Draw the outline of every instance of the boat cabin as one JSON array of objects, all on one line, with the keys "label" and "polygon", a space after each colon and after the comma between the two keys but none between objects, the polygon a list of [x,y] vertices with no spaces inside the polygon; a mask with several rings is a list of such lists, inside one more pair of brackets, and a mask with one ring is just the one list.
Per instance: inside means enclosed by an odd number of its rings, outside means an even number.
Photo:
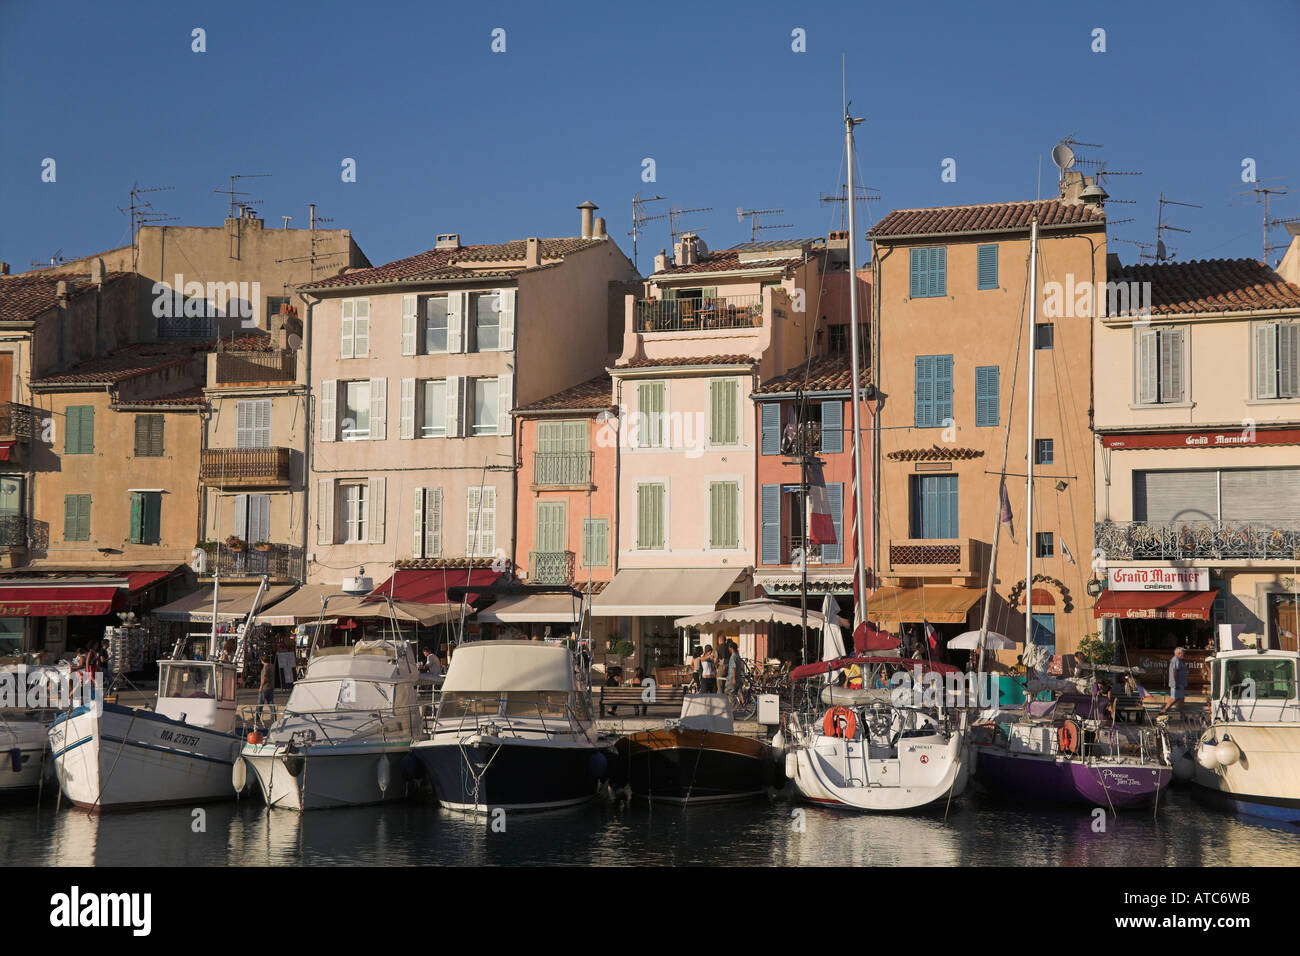
[{"label": "boat cabin", "polygon": [[1221,651],[1208,659],[1206,667],[1210,671],[1212,716],[1220,720],[1269,721],[1300,721],[1300,702],[1297,698],[1297,664],[1300,660],[1300,654],[1295,651],[1245,649],[1233,651]]},{"label": "boat cabin", "polygon": [[578,676],[572,652],[564,645],[527,641],[492,640],[462,644],[453,653],[444,681],[436,718],[440,731],[450,726],[473,725],[479,718],[494,717],[523,723],[530,720],[573,722],[584,725],[591,721],[590,696]]}]

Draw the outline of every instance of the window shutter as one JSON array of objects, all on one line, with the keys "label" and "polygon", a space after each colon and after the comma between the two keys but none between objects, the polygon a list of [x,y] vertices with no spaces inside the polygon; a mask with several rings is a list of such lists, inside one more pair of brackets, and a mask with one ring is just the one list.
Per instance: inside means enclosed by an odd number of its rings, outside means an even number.
[{"label": "window shutter", "polygon": [[95,408],[91,406],[84,406],[81,413],[78,444],[80,454],[92,454],[94,450],[94,430]]},{"label": "window shutter", "polygon": [[80,496],[74,495],[65,495],[65,522],[64,539],[68,541],[77,540],[84,540],[79,534],[79,512]]},{"label": "window shutter", "polygon": [[1277,377],[1278,365],[1277,334],[1278,326],[1274,324],[1258,325],[1255,330],[1256,346],[1256,399],[1279,398]]},{"label": "window shutter", "polygon": [[251,515],[252,519],[250,531],[251,540],[255,542],[270,542],[270,496],[266,494],[251,496]]},{"label": "window shutter", "polygon": [[370,396],[371,404],[370,413],[369,434],[370,440],[376,441],[386,440],[387,382],[387,378],[375,378],[370,380]]},{"label": "window shutter", "polygon": [[80,540],[90,540],[90,527],[92,500],[92,495],[81,495],[76,497],[78,502],[77,509],[78,528]]},{"label": "window shutter", "polygon": [[82,406],[72,406],[67,408],[65,416],[65,454],[78,454],[78,444],[80,440],[80,421]]},{"label": "window shutter", "polygon": [[725,398],[724,393],[725,383],[718,380],[710,381],[710,404],[711,412],[709,440],[711,444],[725,444],[724,406]]},{"label": "window shutter", "polygon": [[162,493],[148,493],[142,495],[142,544],[160,544],[160,534]]},{"label": "window shutter", "polygon": [[403,295],[402,300],[402,326],[401,355],[406,356],[413,356],[417,354],[418,299],[416,295]]},{"label": "window shutter", "polygon": [[415,430],[416,406],[416,379],[402,379],[400,386],[400,406],[399,439],[413,439]]},{"label": "window shutter", "polygon": [[425,523],[424,528],[425,534],[424,557],[440,557],[442,553],[442,487],[426,488],[425,503]]},{"label": "window shutter", "polygon": [[165,416],[160,414],[151,416],[149,439],[149,452],[151,456],[160,457],[164,454],[164,430]]},{"label": "window shutter", "polygon": [[839,400],[821,402],[821,451],[827,453],[841,453],[844,449],[844,410],[843,403]]},{"label": "window shutter", "polygon": [[317,508],[316,512],[317,522],[317,545],[333,544],[334,497],[333,493],[334,487],[332,479],[320,478],[318,482]]},{"label": "window shutter", "polygon": [[946,296],[946,247],[937,247],[931,250],[931,269],[929,277],[929,296]]},{"label": "window shutter", "polygon": [[1179,329],[1164,330],[1160,338],[1161,366],[1160,401],[1173,403],[1183,401],[1183,331]]},{"label": "window shutter", "polygon": [[826,494],[836,540],[835,544],[822,544],[821,549],[822,564],[840,564],[844,562],[844,530],[843,511],[844,483],[826,483]]},{"label": "window shutter", "polygon": [[1300,397],[1300,324],[1289,323],[1278,325],[1277,351],[1279,373],[1278,398],[1293,398]]},{"label": "window shutter", "polygon": [[761,455],[775,455],[780,453],[781,409],[780,403],[768,402],[760,405],[761,413]]},{"label": "window shutter", "polygon": [[255,415],[252,401],[237,401],[236,406],[236,449],[253,448],[253,437],[254,427],[253,422]]},{"label": "window shutter", "polygon": [[1000,369],[996,366],[976,368],[976,427],[998,426],[999,422],[1000,398]]},{"label": "window shutter", "polygon": [[414,558],[423,558],[427,556],[424,552],[425,532],[425,496],[428,489],[418,487],[414,489],[413,528],[414,533],[413,554]]},{"label": "window shutter", "polygon": [[325,380],[321,383],[320,400],[320,440],[326,442],[336,441],[337,427],[337,407],[338,385],[337,380]]},{"label": "window shutter", "polygon": [[344,300],[342,304],[340,358],[350,358],[354,357],[355,300]]},{"label": "window shutter", "polygon": [[718,548],[722,547],[723,534],[722,493],[723,483],[713,482],[709,486],[709,508],[710,530],[709,547]]},{"label": "window shutter", "polygon": [[977,286],[979,290],[998,289],[998,246],[994,244],[977,246]]},{"label": "window shutter", "polygon": [[378,477],[369,479],[368,487],[369,511],[369,543],[374,544],[380,544],[384,543],[386,506],[386,477]]},{"label": "window shutter", "polygon": [[514,346],[513,340],[514,336],[516,289],[501,289],[497,291],[500,308],[499,318],[500,322],[499,341],[499,349],[504,350],[511,350]]},{"label": "window shutter", "polygon": [[923,267],[924,249],[912,248],[910,252],[910,271],[909,298],[924,297],[926,285]]},{"label": "window shutter", "polygon": [[764,484],[761,488],[761,507],[760,564],[772,565],[781,563],[780,519],[781,515],[781,486],[777,484]]},{"label": "window shutter", "polygon": [[915,356],[915,427],[933,427],[937,424],[935,419],[935,361],[933,356]]},{"label": "window shutter", "polygon": [[139,493],[132,493],[130,500],[130,543],[138,544],[142,542],[143,526],[143,496]]},{"label": "window shutter", "polygon": [[935,356],[935,390],[934,413],[936,425],[942,425],[953,418],[953,356],[949,355]]},{"label": "window shutter", "polygon": [[664,516],[666,490],[663,485],[653,485],[652,490],[652,526],[653,540],[657,548],[663,549],[665,542],[665,514]]},{"label": "window shutter", "polygon": [[358,300],[355,305],[354,346],[354,353],[356,357],[365,357],[369,355],[369,300]]},{"label": "window shutter", "polygon": [[513,423],[511,412],[513,405],[512,395],[513,374],[502,374],[497,377],[498,391],[498,410],[497,435],[511,435]]},{"label": "window shutter", "polygon": [[1159,399],[1157,384],[1158,356],[1157,352],[1158,340],[1158,331],[1153,329],[1145,329],[1138,332],[1139,374],[1139,404],[1155,404]]},{"label": "window shutter", "polygon": [[135,415],[135,457],[147,456],[150,454],[150,428],[149,415]]},{"label": "window shutter", "polygon": [[481,488],[477,486],[472,486],[467,489],[465,518],[466,532],[466,556],[473,558],[476,554],[476,534],[479,524],[479,503]]},{"label": "window shutter", "polygon": [[462,347],[465,318],[467,311],[467,293],[459,292],[450,292],[447,298],[447,353],[459,353],[463,351]]},{"label": "window shutter", "polygon": [[249,537],[248,502],[250,495],[237,495],[235,498],[234,535],[251,542]]}]

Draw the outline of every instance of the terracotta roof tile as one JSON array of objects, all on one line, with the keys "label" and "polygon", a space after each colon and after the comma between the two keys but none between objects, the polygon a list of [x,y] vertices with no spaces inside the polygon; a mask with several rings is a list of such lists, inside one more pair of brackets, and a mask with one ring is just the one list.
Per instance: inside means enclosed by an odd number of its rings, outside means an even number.
[{"label": "terracotta roof tile", "polygon": [[664,277],[703,273],[748,270],[765,270],[799,264],[802,260],[797,257],[777,259],[768,259],[742,263],[739,258],[741,252],[746,250],[730,249],[709,252],[692,266],[672,266],[652,274],[651,278]]},{"label": "terracotta roof tile", "polygon": [[[852,383],[851,357],[847,354],[813,358],[807,367],[803,363],[781,375],[767,381],[753,390],[755,394],[791,393],[802,387],[809,392],[836,391],[849,391]],[[870,384],[870,365],[864,361],[859,367],[859,383],[864,387]]]},{"label": "terracotta roof tile", "polygon": [[907,449],[899,450],[888,453],[886,457],[894,461],[957,461],[968,460],[985,456],[985,451],[981,449],[946,447],[938,445],[934,445],[929,448]]},{"label": "terracotta roof tile", "polygon": [[201,387],[196,386],[162,396],[119,401],[116,405],[134,407],[169,406],[201,406],[207,403]]},{"label": "terracotta roof tile", "polygon": [[[394,564],[394,569],[405,570],[413,570],[455,568],[467,568],[471,563],[471,559],[464,557],[450,557],[446,558],[426,558],[398,559]],[[472,558],[472,566],[476,568],[492,568],[494,563],[495,559],[490,557]]]},{"label": "terracotta roof tile", "polygon": [[87,360],[66,371],[32,381],[32,387],[67,385],[114,385],[145,374],[190,363],[197,356],[210,350],[212,342],[182,344],[172,343],[141,343],[118,350],[108,355]]},{"label": "terracotta roof tile", "polygon": [[752,365],[757,364],[756,360],[748,355],[712,355],[714,356],[646,359],[631,362],[625,365],[616,366],[614,371],[634,369],[661,367],[688,367],[718,365]]},{"label": "terracotta roof tile", "polygon": [[1300,309],[1300,287],[1285,281],[1273,270],[1254,259],[1216,259],[1128,266],[1108,272],[1107,281],[1129,283],[1150,283],[1150,306],[1152,315],[1167,315],[1281,309]]},{"label": "terracotta roof tile", "polygon": [[[58,301],[57,289],[59,282],[66,282],[69,296],[77,296],[93,289],[89,274],[35,272],[0,276],[0,321],[21,321],[34,319],[38,315],[56,306]],[[106,272],[104,276],[105,283],[127,276],[126,272]]]},{"label": "terracotta roof tile", "polygon": [[581,410],[602,409],[612,407],[612,380],[610,374],[602,374],[579,384],[514,410],[520,413],[560,410]]},{"label": "terracotta roof tile", "polygon": [[1068,204],[1058,199],[1012,202],[897,210],[889,212],[868,234],[871,238],[892,238],[960,233],[1019,231],[1027,230],[1033,217],[1037,215],[1041,227],[1073,225],[1105,224],[1105,213],[1087,204]]}]

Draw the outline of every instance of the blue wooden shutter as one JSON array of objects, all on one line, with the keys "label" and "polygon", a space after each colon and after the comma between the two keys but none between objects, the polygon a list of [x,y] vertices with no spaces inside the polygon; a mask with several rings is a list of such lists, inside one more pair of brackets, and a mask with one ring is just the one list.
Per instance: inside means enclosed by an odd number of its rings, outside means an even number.
[{"label": "blue wooden shutter", "polygon": [[838,400],[821,402],[822,431],[821,436],[821,451],[828,453],[839,453],[844,451],[844,444],[843,403]]},{"label": "blue wooden shutter", "polygon": [[909,298],[925,297],[927,287],[925,270],[927,250],[913,247],[910,251],[910,275]]},{"label": "blue wooden shutter", "polygon": [[998,426],[999,422],[1000,394],[1000,369],[996,365],[976,368],[976,427]]},{"label": "blue wooden shutter", "polygon": [[761,455],[775,455],[780,453],[781,407],[779,403],[773,402],[761,403]]},{"label": "blue wooden shutter", "polygon": [[843,510],[844,482],[826,483],[827,500],[834,528],[836,540],[835,544],[822,544],[821,549],[822,564],[839,564],[844,562],[844,531]]},{"label": "blue wooden shutter", "polygon": [[915,427],[933,427],[937,424],[934,418],[935,361],[933,356],[915,356]]},{"label": "blue wooden shutter", "polygon": [[139,493],[132,493],[130,500],[130,543],[138,544],[142,542],[143,526],[143,495]]},{"label": "blue wooden shutter", "polygon": [[982,290],[998,289],[998,246],[994,244],[977,246],[977,289]]},{"label": "blue wooden shutter", "polygon": [[781,564],[780,518],[781,512],[781,486],[777,484],[763,484],[761,491],[761,555],[760,559],[762,564]]},{"label": "blue wooden shutter", "polygon": [[948,355],[934,356],[934,425],[940,426],[953,417],[953,355]]},{"label": "blue wooden shutter", "polygon": [[957,538],[959,525],[958,516],[958,489],[957,476],[937,476],[939,480],[937,489],[938,507],[938,525],[936,537],[943,538]]}]

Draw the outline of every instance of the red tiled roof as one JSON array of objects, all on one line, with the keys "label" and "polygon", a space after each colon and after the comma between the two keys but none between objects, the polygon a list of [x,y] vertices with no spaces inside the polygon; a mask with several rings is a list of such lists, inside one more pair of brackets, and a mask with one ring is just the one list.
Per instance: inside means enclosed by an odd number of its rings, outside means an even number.
[{"label": "red tiled roof", "polygon": [[[80,295],[93,289],[89,274],[35,272],[0,276],[0,321],[21,321],[34,319],[38,315],[56,306],[58,301],[57,289],[60,282],[65,282],[69,297]],[[104,276],[105,283],[127,276],[126,272],[106,272]]]},{"label": "red tiled roof", "polygon": [[581,410],[602,409],[612,407],[612,380],[610,374],[602,374],[580,384],[516,409],[520,413],[560,410]]},{"label": "red tiled roof", "polygon": [[1285,281],[1273,270],[1254,259],[1218,259],[1128,266],[1108,273],[1108,281],[1119,283],[1151,283],[1150,306],[1152,315],[1167,315],[1281,309],[1300,309],[1300,287]]},{"label": "red tiled roof", "polygon": [[233,338],[221,338],[218,343],[213,343],[213,348],[219,348],[223,351],[242,352],[266,352],[276,350],[271,335],[264,333],[248,333],[234,336]]},{"label": "red tiled roof", "polygon": [[867,235],[874,238],[890,238],[978,232],[1027,231],[1035,214],[1041,227],[1105,224],[1105,214],[1095,207],[1084,204],[1068,204],[1058,199],[895,210],[887,214]]},{"label": "red tiled roof", "polygon": [[159,406],[201,406],[207,403],[201,387],[196,386],[162,396],[118,401],[117,405],[134,407]]},{"label": "red tiled roof", "polygon": [[[781,375],[769,380],[753,390],[755,394],[789,393],[801,388],[809,392],[834,391],[849,391],[852,383],[851,357],[847,354],[813,358],[807,367],[802,364]],[[859,384],[864,387],[870,384],[870,367],[864,360],[859,367]]]},{"label": "red tiled roof", "polygon": [[182,344],[170,343],[142,343],[126,347],[104,356],[90,359],[66,371],[33,381],[31,386],[84,385],[113,385],[147,373],[187,364],[197,355],[211,349],[211,342]]},{"label": "red tiled roof", "polygon": [[652,274],[652,278],[702,273],[748,270],[767,270],[799,264],[802,260],[796,257],[777,259],[768,259],[741,263],[740,258],[741,250],[717,250],[707,254],[694,264],[687,266],[672,266]]},{"label": "red tiled roof", "polygon": [[755,359],[748,355],[714,355],[712,356],[653,359],[645,359],[631,362],[625,365],[616,366],[614,370],[634,369],[660,367],[687,367],[717,365],[752,365],[757,364]]},{"label": "red tiled roof", "polygon": [[888,453],[886,457],[894,461],[958,461],[972,459],[985,456],[985,451],[981,449],[945,447],[933,444],[930,448],[904,449]]}]

